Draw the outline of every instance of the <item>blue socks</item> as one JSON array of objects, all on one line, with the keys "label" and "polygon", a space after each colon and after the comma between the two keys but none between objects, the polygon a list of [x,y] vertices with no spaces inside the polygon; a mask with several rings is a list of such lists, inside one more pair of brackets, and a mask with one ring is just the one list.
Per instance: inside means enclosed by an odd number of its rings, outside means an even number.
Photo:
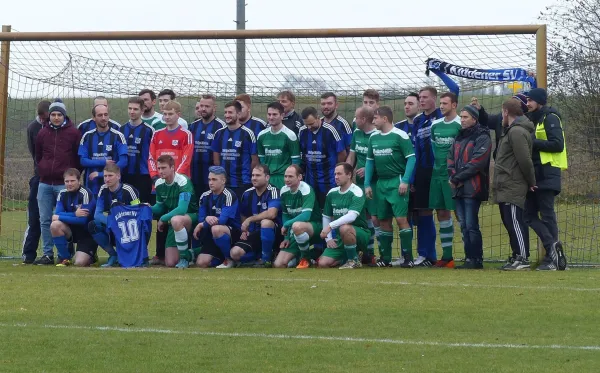
[{"label": "blue socks", "polygon": [[437,259],[436,248],[436,239],[437,233],[436,229],[433,215],[428,216],[419,216],[417,227],[418,230],[417,235],[417,241],[418,255],[430,259]]},{"label": "blue socks", "polygon": [[274,228],[261,228],[261,233],[260,231],[261,236],[262,248],[262,256],[261,258],[264,263],[271,262],[272,258],[273,247],[275,239],[275,232]]},{"label": "blue socks", "polygon": [[57,249],[59,258],[63,260],[67,259],[68,260],[72,259],[71,258],[71,254],[69,251],[68,246],[68,242],[65,236],[56,236],[58,237],[53,237],[53,241],[54,245]]},{"label": "blue socks", "polygon": [[247,252],[240,258],[240,262],[243,263],[247,263],[256,260],[256,256],[254,252]]},{"label": "blue socks", "polygon": [[218,238],[214,238],[214,242],[218,247],[223,255],[226,259],[230,259],[231,240],[229,235],[226,234]]}]

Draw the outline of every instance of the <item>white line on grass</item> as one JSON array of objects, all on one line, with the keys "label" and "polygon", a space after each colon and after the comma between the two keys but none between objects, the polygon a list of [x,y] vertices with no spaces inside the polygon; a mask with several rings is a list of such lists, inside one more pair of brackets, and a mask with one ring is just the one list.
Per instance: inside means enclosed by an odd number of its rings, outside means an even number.
[{"label": "white line on grass", "polygon": [[34,325],[22,323],[0,323],[0,327],[9,328],[30,328],[53,329],[79,330],[100,331],[127,333],[140,333],[163,334],[185,335],[242,338],[277,339],[326,341],[362,343],[373,343],[422,346],[470,348],[537,349],[587,350],[596,351],[600,351],[600,346],[549,345],[509,344],[476,343],[423,341],[350,337],[303,335],[271,334],[261,333],[239,333],[200,331],[192,331],[150,328],[129,328],[105,326],[56,325]]},{"label": "white line on grass", "polygon": [[[117,270],[103,270],[112,274],[102,274],[90,273],[93,269],[87,269],[80,272],[67,274],[26,273],[27,276],[36,275],[40,275],[44,277],[57,277],[80,278],[84,277],[95,278],[114,278],[134,280],[139,279],[166,280],[189,281],[215,281],[232,280],[266,282],[301,282],[324,283],[335,283],[337,279],[294,278],[261,278],[212,276],[199,277],[144,275],[136,275],[130,276],[118,274]],[[471,288],[494,289],[538,290],[557,291],[557,290],[583,292],[600,292],[600,288],[590,288],[555,286],[506,285],[500,284],[476,284],[439,282],[441,283],[429,282],[385,281],[370,281],[348,280],[344,278],[339,279],[342,283],[380,285],[416,286],[431,287],[456,287]],[[16,273],[0,273],[3,276],[11,276]],[[139,273],[145,270],[133,271]]]}]

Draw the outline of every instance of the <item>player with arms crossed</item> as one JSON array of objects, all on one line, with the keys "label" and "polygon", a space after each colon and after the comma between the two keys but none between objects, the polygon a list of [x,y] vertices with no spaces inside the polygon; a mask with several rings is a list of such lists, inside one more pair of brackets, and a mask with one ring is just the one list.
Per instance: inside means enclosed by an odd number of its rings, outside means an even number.
[{"label": "player with arms crossed", "polygon": [[119,204],[128,205],[136,205],[140,203],[138,190],[128,184],[121,183],[121,169],[114,164],[109,164],[104,167],[104,180],[105,184],[100,188],[93,220],[88,224],[88,229],[94,239],[98,244],[102,248],[109,254],[109,258],[106,264],[104,264],[100,267],[110,267],[118,265],[118,257],[111,241],[114,242],[114,237],[111,237],[108,227],[108,216],[113,205]]},{"label": "player with arms crossed", "polygon": [[[328,192],[323,213],[323,229],[320,236],[327,241],[327,246],[318,262],[319,267],[326,268],[337,266],[344,263],[339,269],[350,269],[362,267],[358,257],[357,250],[366,251],[371,235],[368,229],[365,207],[366,199],[363,190],[352,182],[354,168],[350,164],[345,162],[337,165],[335,169],[335,176],[337,187]],[[332,230],[337,230],[337,240],[332,237]]]},{"label": "player with arms crossed", "polygon": [[[392,217],[395,217],[400,231],[400,238],[402,255],[405,259],[401,267],[411,269],[414,265],[413,260],[412,243],[413,233],[407,219],[408,212],[409,182],[415,163],[414,150],[409,137],[404,131],[398,129],[393,126],[393,114],[391,108],[387,106],[382,106],[375,111],[374,121],[378,131],[370,137],[365,172],[365,191],[367,198],[376,198],[377,216],[380,226],[381,256],[373,266],[384,267],[391,267],[391,263],[393,236]],[[371,184],[375,171],[379,177],[376,184],[377,190],[377,195],[372,192]]]},{"label": "player with arms crossed", "polygon": [[212,166],[209,170],[209,191],[205,192],[200,198],[198,214],[198,223],[193,232],[194,238],[201,241],[202,247],[196,261],[198,267],[205,268],[216,266],[221,269],[232,268],[235,264],[231,257],[230,252],[233,242],[238,242],[241,234],[240,229],[241,227],[238,198],[232,190],[225,187],[227,176],[224,168],[220,166]]},{"label": "player with arms crossed", "polygon": [[158,217],[158,230],[162,232],[167,231],[165,247],[165,263],[166,267],[188,268],[193,259],[193,252],[189,250],[189,240],[188,231],[192,231],[193,227],[197,224],[197,216],[198,206],[193,185],[187,176],[175,172],[175,163],[173,157],[166,155],[162,155],[156,160],[160,177],[155,183],[156,193],[156,203],[152,207],[152,214]]},{"label": "player with arms crossed", "polygon": [[243,194],[240,205],[241,223],[241,237],[231,250],[231,258],[237,262],[245,262],[256,260],[254,267],[271,267],[274,246],[281,243],[281,205],[277,188],[270,184],[269,168],[263,164],[259,164],[253,169],[252,176],[253,187],[249,189]]},{"label": "player with arms crossed", "polygon": [[297,165],[291,165],[285,170],[285,185],[281,190],[280,195],[283,219],[281,234],[285,237],[280,246],[281,250],[277,256],[274,266],[278,268],[287,268],[291,260],[301,257],[297,269],[304,269],[311,266],[309,245],[323,242],[318,235],[322,230],[322,219],[320,209],[313,188],[302,180],[302,169]]},{"label": "player with arms crossed", "polygon": [[68,247],[70,243],[76,243],[77,245],[74,262],[75,266],[90,266],[95,260],[97,247],[96,243],[88,231],[87,226],[92,216],[90,212],[94,212],[96,203],[94,196],[90,190],[82,186],[80,182],[81,173],[76,168],[70,168],[65,171],[64,176],[64,181],[66,189],[61,190],[58,195],[55,212],[52,218],[52,222],[50,226],[53,242],[57,249],[59,260],[57,267],[62,267],[71,265],[71,254]]},{"label": "player with arms crossed", "polygon": [[278,102],[273,102],[268,105],[267,110],[268,121],[270,126],[259,133],[257,141],[258,155],[260,162],[268,166],[271,174],[270,183],[280,190],[284,185],[284,177],[285,171],[290,164],[300,164],[300,153],[298,139],[295,133],[287,127],[283,125],[282,121],[284,109],[282,105]]}]

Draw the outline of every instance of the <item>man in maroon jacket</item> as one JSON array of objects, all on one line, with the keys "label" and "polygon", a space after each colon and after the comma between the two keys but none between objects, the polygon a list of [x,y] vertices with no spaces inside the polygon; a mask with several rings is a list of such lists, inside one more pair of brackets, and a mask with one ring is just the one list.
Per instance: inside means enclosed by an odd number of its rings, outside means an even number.
[{"label": "man in maroon jacket", "polygon": [[43,127],[38,134],[35,141],[35,159],[38,166],[38,172],[40,179],[37,197],[39,208],[43,250],[43,256],[35,261],[34,264],[41,265],[54,265],[53,242],[50,227],[53,212],[58,194],[64,188],[63,173],[70,168],[76,168],[81,169],[79,162],[78,151],[81,134],[68,118],[65,106],[59,98],[49,106],[49,122],[45,122]]}]

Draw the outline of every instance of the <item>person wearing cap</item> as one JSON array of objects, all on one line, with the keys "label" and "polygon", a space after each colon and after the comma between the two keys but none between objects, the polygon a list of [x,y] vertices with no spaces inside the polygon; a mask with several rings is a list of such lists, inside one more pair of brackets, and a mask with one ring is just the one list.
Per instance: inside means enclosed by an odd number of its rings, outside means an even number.
[{"label": "person wearing cap", "polygon": [[81,133],[77,130],[68,116],[66,108],[62,100],[56,99],[49,107],[49,121],[45,121],[35,140],[35,160],[40,180],[37,197],[39,209],[43,251],[43,256],[32,263],[39,265],[54,265],[53,241],[50,228],[53,212],[59,192],[65,188],[63,174],[68,168],[76,168],[81,170],[78,153],[79,143],[81,139]]},{"label": "person wearing cap", "polygon": [[536,233],[542,242],[546,254],[537,270],[566,270],[567,263],[562,244],[558,237],[558,225],[554,207],[555,197],[561,192],[561,171],[567,169],[567,153],[560,113],[554,108],[547,106],[547,93],[545,89],[536,88],[529,91],[527,95],[528,116],[535,126],[535,138],[533,142],[532,158],[537,182],[535,191],[528,192],[525,205],[525,221]]},{"label": "person wearing cap", "polygon": [[479,225],[479,211],[482,201],[487,201],[489,194],[489,166],[492,146],[489,130],[478,122],[479,116],[479,111],[476,107],[469,105],[460,111],[461,128],[448,155],[447,161],[450,186],[453,190],[453,197],[456,203],[455,208],[460,225],[463,239],[465,254],[465,260],[464,265],[454,267],[460,269],[483,269],[483,247],[482,236]]}]

